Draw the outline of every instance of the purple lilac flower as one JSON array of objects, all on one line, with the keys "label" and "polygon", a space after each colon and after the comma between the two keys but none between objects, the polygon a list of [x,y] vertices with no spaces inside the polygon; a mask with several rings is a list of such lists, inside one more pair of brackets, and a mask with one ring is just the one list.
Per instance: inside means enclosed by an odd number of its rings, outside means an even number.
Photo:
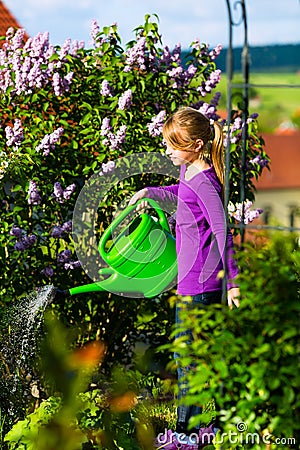
[{"label": "purple lilac flower", "polygon": [[269,162],[268,159],[263,158],[261,155],[258,155],[249,161],[249,164],[255,165],[256,164],[263,168],[267,166],[268,166]]},{"label": "purple lilac flower", "polygon": [[130,88],[123,93],[119,99],[118,104],[118,108],[121,110],[129,109],[132,103],[132,92]]},{"label": "purple lilac flower", "polygon": [[249,124],[253,122],[255,120],[256,120],[259,115],[258,113],[255,113],[251,114],[247,120],[247,124]]},{"label": "purple lilac flower", "polygon": [[69,200],[72,194],[75,190],[76,189],[76,185],[74,183],[68,186],[64,189],[62,187],[60,183],[59,182],[55,182],[54,185],[54,193],[53,191],[52,196],[58,203],[62,203],[61,204],[65,202],[65,200]]},{"label": "purple lilac flower", "polygon": [[[177,44],[173,50],[174,51],[170,51],[169,47],[165,46],[163,50],[160,58],[159,63],[160,66],[164,66],[171,67],[177,69],[178,67],[183,68],[181,62],[181,45]],[[185,76],[189,76],[194,69],[191,67],[190,69],[188,68],[186,72],[185,72],[180,69],[179,70],[177,74],[177,75],[181,75],[183,73],[187,75]],[[169,73],[169,76],[175,76],[177,71],[173,72],[172,73],[172,69],[168,69]],[[188,67],[193,66],[194,68],[193,64],[192,64]],[[175,67],[174,65],[175,62]]]},{"label": "purple lilac flower", "polygon": [[103,52],[102,54],[101,48],[104,43],[107,43],[113,46],[116,42],[115,28],[117,27],[117,23],[113,23],[109,30],[109,33],[107,33],[107,36],[102,36],[100,35],[98,36],[100,30],[98,24],[96,20],[92,20],[90,34],[92,38],[92,43],[97,50],[98,50],[97,54],[98,56],[102,56]]},{"label": "purple lilac flower", "polygon": [[[110,149],[115,150],[119,150],[122,148],[122,144],[125,143],[127,126],[126,125],[122,125],[115,135],[110,131],[106,128],[105,135],[105,139],[102,140],[103,145],[108,146]],[[101,133],[103,136],[102,132]]]},{"label": "purple lilac flower", "polygon": [[81,265],[81,261],[77,260],[78,261],[70,261],[64,264],[64,266],[65,270],[69,270],[67,269],[73,270],[77,268],[80,268],[82,264]]},{"label": "purple lilac flower", "polygon": [[[117,148],[115,149],[121,148],[121,145],[125,142],[127,126],[123,124],[117,132],[115,136],[115,141],[114,139],[115,145],[115,147],[112,146],[112,148]],[[111,143],[112,145],[112,140]]]},{"label": "purple lilac flower", "polygon": [[71,220],[66,222],[61,225],[54,226],[51,232],[51,236],[55,238],[61,238],[67,233],[71,232],[72,230],[72,222]]},{"label": "purple lilac flower", "polygon": [[54,191],[52,195],[53,196],[58,199],[61,198],[63,198],[63,189],[60,183],[59,182],[55,182],[54,185]]},{"label": "purple lilac flower", "polygon": [[24,232],[24,230],[23,230],[19,227],[14,224],[12,227],[11,231],[10,229],[10,234],[11,236],[15,236],[16,238],[21,239],[22,236]]},{"label": "purple lilac flower", "polygon": [[67,233],[67,232],[71,232],[72,230],[72,221],[70,220],[68,221],[64,223],[63,223],[62,227],[61,227],[63,231]]},{"label": "purple lilac flower", "polygon": [[239,116],[237,117],[236,117],[232,125],[231,130],[233,132],[237,131],[238,130],[242,130],[243,126],[243,121],[241,117]]},{"label": "purple lilac flower", "polygon": [[163,64],[169,66],[171,61],[171,54],[170,50],[168,46],[165,46],[163,49],[163,50],[160,61],[162,65]]},{"label": "purple lilac flower", "polygon": [[28,195],[28,204],[35,205],[39,205],[41,202],[41,197],[39,194],[39,193],[36,182],[31,180],[29,184]]},{"label": "purple lilac flower", "polygon": [[97,42],[97,35],[99,34],[100,30],[97,20],[93,19],[91,23],[90,34],[95,45]]},{"label": "purple lilac flower", "polygon": [[24,38],[25,34],[25,29],[18,29],[11,38],[11,48],[15,51],[21,48],[22,48]]},{"label": "purple lilac flower", "polygon": [[81,267],[81,262],[79,261],[75,261],[71,259],[72,257],[72,252],[69,250],[64,250],[57,255],[57,261],[58,265],[63,265],[66,271],[68,269],[74,270],[73,269]]},{"label": "purple lilac flower", "polygon": [[183,73],[183,67],[179,66],[178,67],[174,67],[171,69],[166,71],[167,75],[171,78],[175,78],[179,76]]},{"label": "purple lilac flower", "polygon": [[74,76],[74,72],[70,72],[66,74],[63,79],[63,84],[64,92],[68,92]]},{"label": "purple lilac flower", "polygon": [[23,252],[24,251],[31,248],[35,243],[36,241],[36,236],[33,234],[31,234],[27,236],[26,235],[19,239],[14,246],[14,248],[15,250]]},{"label": "purple lilac flower", "polygon": [[54,275],[54,271],[52,267],[48,265],[48,266],[44,268],[41,272],[43,275],[49,278],[50,278]]},{"label": "purple lilac flower", "polygon": [[185,69],[182,63],[181,58],[181,45],[177,44],[172,52],[170,52],[168,47],[164,48],[160,61],[160,65],[166,65],[171,68],[166,70],[166,72],[172,82],[172,88],[175,89],[188,85],[195,76],[198,70],[196,66],[192,63],[188,65],[187,69]]},{"label": "purple lilac flower", "polygon": [[209,48],[208,44],[204,43],[202,44],[198,38],[197,40],[192,43],[192,48],[196,50],[197,54],[197,58],[200,65],[205,66],[207,65],[209,57],[208,58]]},{"label": "purple lilac flower", "polygon": [[112,97],[114,92],[112,88],[107,80],[103,80],[101,86],[101,88],[100,93],[105,97]]},{"label": "purple lilac flower", "polygon": [[151,119],[151,123],[149,123],[146,125],[150,135],[153,137],[155,137],[161,135],[163,126],[165,119],[166,115],[166,111],[163,110],[158,113],[159,114],[155,116]]},{"label": "purple lilac flower", "polygon": [[179,43],[177,44],[176,44],[172,52],[171,57],[171,61],[174,62],[180,63],[181,61],[181,44]]},{"label": "purple lilac flower", "polygon": [[171,69],[166,71],[167,74],[172,82],[172,88],[174,89],[178,89],[182,83],[183,75],[184,71],[183,67],[179,66],[178,67],[174,67]]},{"label": "purple lilac flower", "polygon": [[15,119],[13,127],[9,126],[5,127],[6,141],[7,146],[11,147],[11,146],[16,150],[18,149],[24,139],[23,129],[21,124],[21,120],[19,119]]},{"label": "purple lilac flower", "polygon": [[62,95],[63,91],[61,86],[62,82],[62,80],[60,74],[57,72],[53,74],[52,80],[52,84],[54,91],[55,95],[58,96]]},{"label": "purple lilac flower", "polygon": [[220,81],[221,77],[221,70],[217,69],[210,74],[208,79],[205,81],[199,86],[198,85],[197,91],[204,97],[213,90]]},{"label": "purple lilac flower", "polygon": [[103,118],[101,126],[101,136],[106,136],[111,132],[112,128],[110,124],[110,119],[108,117],[104,117],[106,118]]},{"label": "purple lilac flower", "polygon": [[64,60],[67,55],[69,54],[71,46],[71,39],[69,38],[67,38],[64,43],[61,47],[59,54],[60,59],[63,60]]},{"label": "purple lilac flower", "polygon": [[189,82],[190,80],[194,78],[194,77],[197,72],[197,67],[195,65],[191,64],[190,64],[185,72],[185,80]]},{"label": "purple lilac flower", "polygon": [[64,128],[62,127],[57,128],[54,132],[50,134],[46,134],[39,145],[36,148],[37,153],[38,152],[43,149],[43,155],[48,156],[50,152],[54,150],[55,149],[55,145],[63,134]]},{"label": "purple lilac flower", "polygon": [[251,222],[260,215],[263,211],[262,209],[257,209],[251,210],[252,204],[253,204],[251,201],[247,200],[243,203],[238,203],[234,205],[230,202],[228,206],[228,214],[239,222],[241,222],[244,217],[244,224],[248,224]]},{"label": "purple lilac flower", "polygon": [[215,114],[216,109],[215,108],[215,107],[209,104],[204,102],[200,108],[199,109],[200,112],[204,115],[210,119],[212,119]]},{"label": "purple lilac flower", "polygon": [[52,237],[57,238],[61,238],[63,234],[63,231],[61,227],[59,226],[54,226],[50,234],[51,236]]},{"label": "purple lilac flower", "polygon": [[101,176],[105,174],[106,175],[108,175],[114,172],[115,168],[115,163],[114,161],[110,161],[107,163],[102,163],[101,170],[99,171],[99,175]]},{"label": "purple lilac flower", "polygon": [[71,251],[67,249],[68,250],[64,250],[57,255],[57,263],[60,265],[62,265],[70,261],[71,256],[72,258],[72,253]]},{"label": "purple lilac flower", "polygon": [[66,187],[63,192],[63,197],[65,200],[69,200],[71,196],[74,192],[76,188],[76,184],[74,183],[72,183],[72,184]]},{"label": "purple lilac flower", "polygon": [[[192,48],[198,50],[198,51],[201,50],[201,45],[202,47],[200,40],[198,39],[196,39],[191,45]],[[204,45],[206,45],[205,43]]]},{"label": "purple lilac flower", "polygon": [[146,38],[144,37],[140,37],[137,41],[132,47],[127,50],[126,55],[126,65],[124,69],[124,72],[129,72],[132,68],[136,66],[141,70],[146,70]]},{"label": "purple lilac flower", "polygon": [[[235,118],[230,128],[229,137],[230,135],[230,142],[233,144],[237,144],[240,140],[242,136],[242,130],[244,126],[244,124],[242,118],[239,116]],[[227,145],[227,133],[224,139],[224,147],[228,146]]]},{"label": "purple lilac flower", "polygon": [[83,41],[74,40],[72,43],[72,46],[70,51],[70,55],[72,56],[76,56],[79,50],[84,48],[85,44],[85,42]]},{"label": "purple lilac flower", "polygon": [[209,52],[209,55],[211,59],[212,60],[216,59],[217,56],[221,53],[222,49],[222,45],[220,44],[218,44],[214,49]]}]

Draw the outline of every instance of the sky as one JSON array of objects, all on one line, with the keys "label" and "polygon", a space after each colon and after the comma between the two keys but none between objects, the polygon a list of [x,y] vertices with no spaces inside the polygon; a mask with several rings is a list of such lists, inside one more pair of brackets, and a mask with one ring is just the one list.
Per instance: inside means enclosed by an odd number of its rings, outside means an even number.
[{"label": "sky", "polygon": [[[159,18],[159,30],[162,35],[163,43],[173,48],[175,44],[180,43],[183,49],[188,48],[193,40],[198,39],[212,47],[220,44],[227,48],[229,36],[228,12],[225,0],[72,0],[2,0],[30,36],[46,31],[50,32],[50,41],[55,45],[62,45],[67,38],[85,42],[86,47],[91,47],[90,29],[92,20],[96,19],[101,29],[116,22],[123,44],[134,38],[133,29],[144,23],[144,15],[149,14],[157,14]],[[251,46],[260,46],[274,44],[300,43],[300,0],[245,0],[248,26],[248,41]],[[244,37],[242,26],[233,26],[233,45],[238,46],[242,45]],[[237,0],[228,0],[231,7],[233,21],[239,21],[241,15]]]}]

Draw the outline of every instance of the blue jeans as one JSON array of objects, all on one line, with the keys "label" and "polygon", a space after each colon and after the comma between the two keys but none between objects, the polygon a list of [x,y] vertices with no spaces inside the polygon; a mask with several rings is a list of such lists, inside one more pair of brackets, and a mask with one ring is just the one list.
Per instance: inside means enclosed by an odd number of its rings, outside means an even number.
[{"label": "blue jeans", "polygon": [[[179,405],[177,409],[177,420],[176,431],[182,433],[187,433],[187,429],[189,420],[193,415],[201,414],[202,408],[196,405],[188,406],[180,404],[181,399],[188,393],[188,386],[186,380],[184,379],[188,373],[194,367],[191,365],[183,368],[178,366],[177,370],[178,378],[178,397]],[[193,296],[191,301],[187,299],[185,307],[192,309],[199,307],[199,309],[215,303],[221,303],[222,299],[222,291],[214,291],[200,294]],[[181,336],[188,336],[187,343],[192,343],[193,337],[191,330],[187,329],[175,335],[175,339]],[[185,303],[184,298],[181,303],[176,305],[176,325],[181,324],[180,313],[182,309],[182,303]],[[179,358],[179,354],[175,353],[174,354],[175,361]],[[196,432],[199,427],[196,427],[196,429],[190,430],[189,433]]]}]

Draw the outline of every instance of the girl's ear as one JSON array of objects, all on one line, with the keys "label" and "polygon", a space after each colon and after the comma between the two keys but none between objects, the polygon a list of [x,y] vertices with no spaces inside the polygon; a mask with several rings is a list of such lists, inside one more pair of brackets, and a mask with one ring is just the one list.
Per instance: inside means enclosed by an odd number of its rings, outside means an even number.
[{"label": "girl's ear", "polygon": [[197,139],[195,145],[195,149],[194,147],[195,152],[199,152],[203,149],[204,143],[202,139]]}]

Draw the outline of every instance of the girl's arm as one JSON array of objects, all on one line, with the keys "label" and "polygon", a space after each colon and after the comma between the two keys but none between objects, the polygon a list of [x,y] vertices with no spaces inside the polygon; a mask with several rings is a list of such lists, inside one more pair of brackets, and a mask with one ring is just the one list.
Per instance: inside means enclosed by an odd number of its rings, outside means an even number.
[{"label": "girl's arm", "polygon": [[161,206],[164,210],[168,211],[171,204],[174,210],[174,204],[177,204],[178,190],[179,185],[177,184],[161,187],[147,187],[135,193],[129,202],[129,205],[133,205],[139,200],[147,197],[155,200],[159,202]]},{"label": "girl's arm", "polygon": [[222,260],[224,266],[226,257],[227,265],[227,287],[229,294],[228,301],[229,307],[232,302],[237,303],[233,300],[236,296],[238,287],[234,280],[238,274],[238,269],[234,257],[234,250],[232,234],[229,228],[228,229],[224,208],[220,196],[211,182],[207,179],[202,182],[197,191],[198,202],[208,223],[217,242],[218,247]]}]

